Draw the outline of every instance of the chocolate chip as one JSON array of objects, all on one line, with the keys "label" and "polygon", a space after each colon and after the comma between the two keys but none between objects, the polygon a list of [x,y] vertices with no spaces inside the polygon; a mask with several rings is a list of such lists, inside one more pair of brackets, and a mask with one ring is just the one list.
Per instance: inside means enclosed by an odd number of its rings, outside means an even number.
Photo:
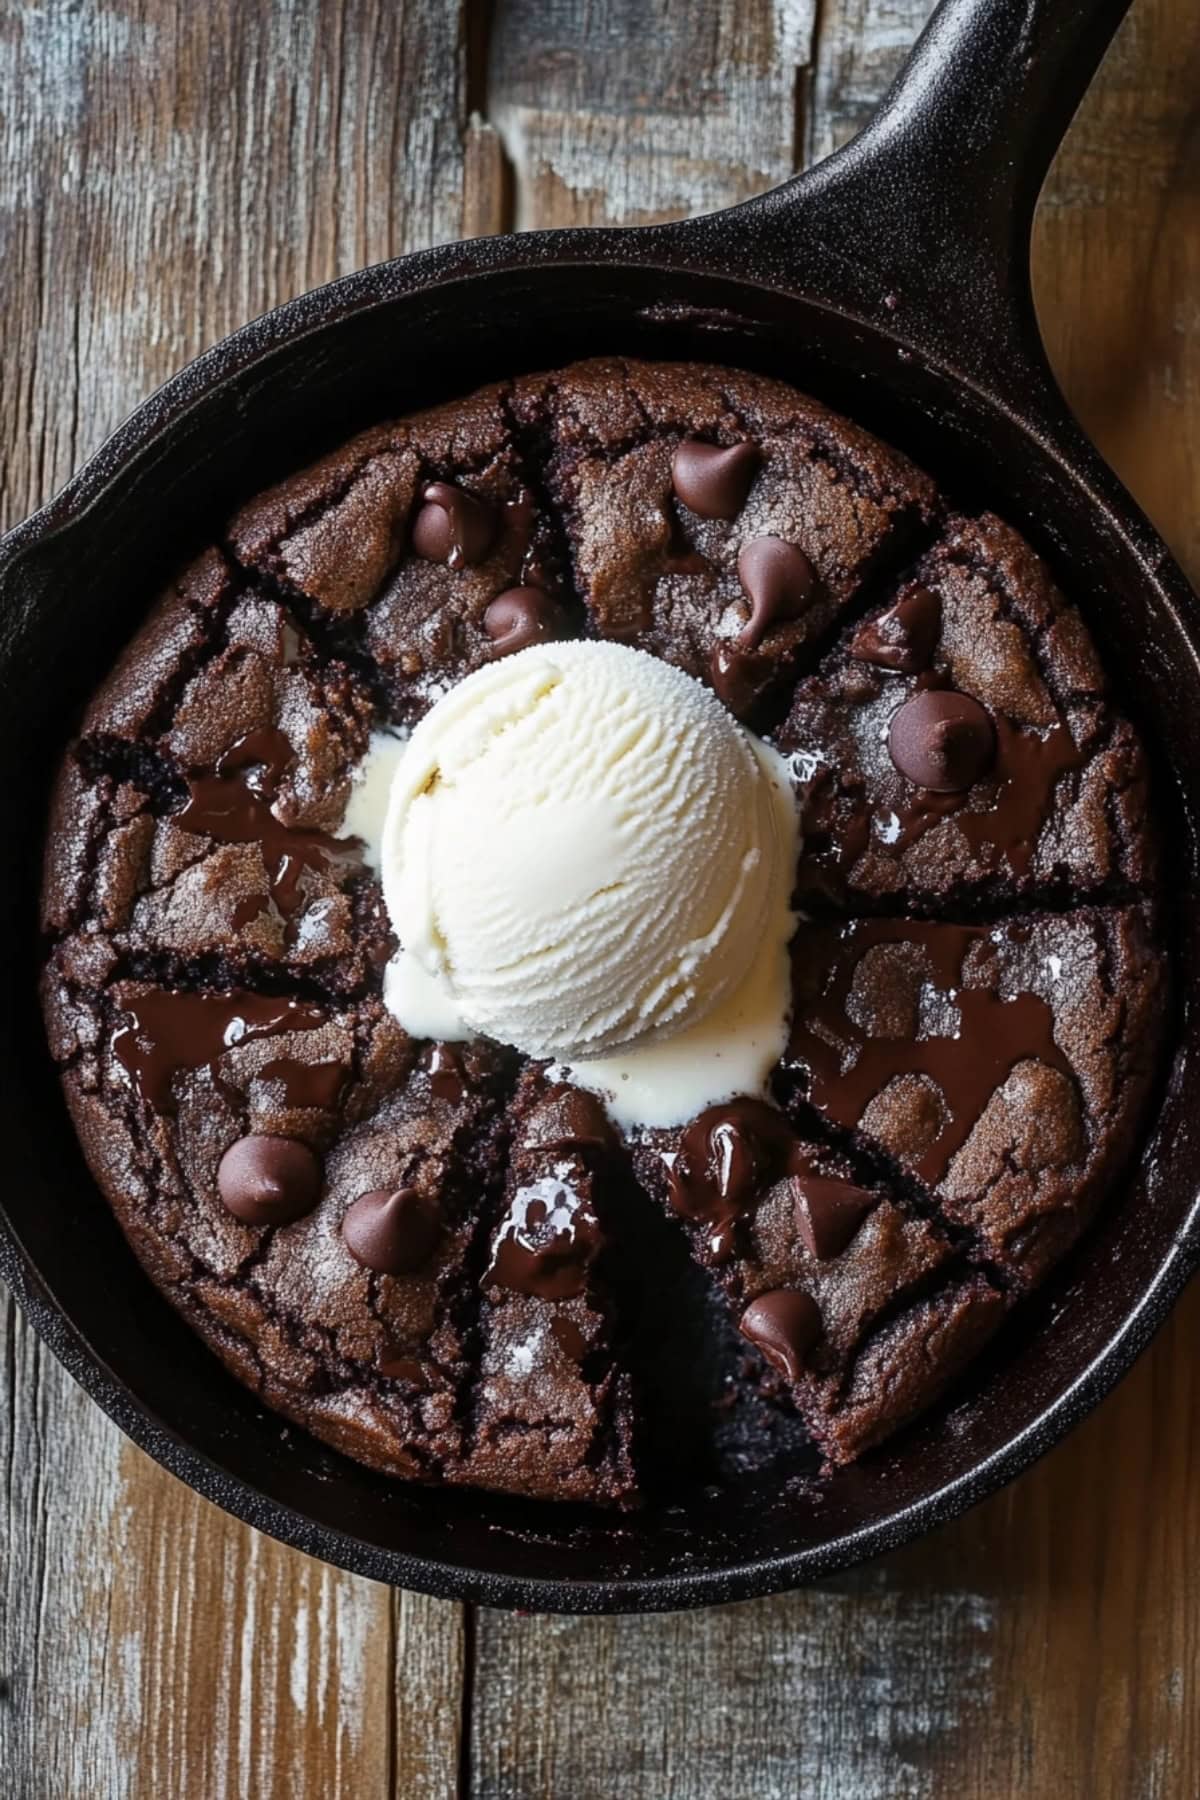
[{"label": "chocolate chip", "polygon": [[430,1077],[430,1088],[434,1097],[450,1104],[460,1104],[470,1089],[461,1057],[457,1051],[447,1044],[438,1043],[433,1045],[428,1054],[426,1064]]},{"label": "chocolate chip", "polygon": [[914,586],[901,595],[892,607],[860,627],[850,644],[850,654],[858,660],[900,673],[915,674],[927,668],[936,647],[941,627],[941,600],[926,588]]},{"label": "chocolate chip", "polygon": [[917,785],[936,792],[959,792],[970,788],[992,763],[995,752],[995,731],[988,713],[976,700],[958,691],[930,689],[917,694],[900,707],[892,719],[888,737],[889,753],[898,771]]},{"label": "chocolate chip", "polygon": [[447,563],[453,570],[477,564],[484,559],[496,534],[496,516],[490,506],[464,490],[446,482],[433,482],[425,488],[422,497],[424,502],[412,525],[412,544],[416,553],[427,560]]},{"label": "chocolate chip", "polygon": [[534,587],[514,587],[503,592],[490,603],[483,617],[484,631],[492,641],[488,655],[494,659],[519,651],[538,643],[555,640],[563,635],[565,622],[560,607],[544,590]]},{"label": "chocolate chip", "polygon": [[710,653],[709,678],[713,690],[733,715],[742,722],[746,721],[778,672],[769,659],[742,648],[737,641],[725,639],[717,642]]},{"label": "chocolate chip", "polygon": [[226,1208],[245,1224],[258,1225],[290,1223],[312,1211],[320,1194],[321,1170],[317,1157],[306,1144],[286,1137],[251,1135],[236,1141],[223,1155],[217,1174],[218,1191]]},{"label": "chocolate chip", "polygon": [[818,1307],[810,1295],[799,1290],[781,1289],[762,1294],[748,1306],[741,1317],[739,1330],[759,1351],[772,1368],[794,1383],[801,1378],[804,1356],[821,1335],[822,1323]]},{"label": "chocolate chip", "polygon": [[737,566],[739,582],[751,606],[750,617],[736,640],[744,648],[753,649],[773,624],[800,616],[810,603],[815,583],[813,564],[801,549],[779,538],[770,536],[752,539],[742,547]]},{"label": "chocolate chip", "polygon": [[518,1141],[519,1150],[547,1150],[610,1153],[614,1146],[614,1133],[603,1105],[594,1095],[565,1084],[552,1086],[526,1117]]},{"label": "chocolate chip", "polygon": [[414,1188],[403,1187],[393,1190],[372,1190],[353,1201],[342,1221],[342,1236],[352,1256],[363,1266],[378,1273],[401,1276],[426,1264],[440,1236],[440,1223],[431,1204]]},{"label": "chocolate chip", "polygon": [[752,1208],[767,1186],[784,1173],[796,1149],[796,1135],[784,1116],[765,1102],[746,1097],[702,1111],[684,1130],[677,1153],[668,1166],[668,1187],[673,1210],[706,1229],[709,1255],[720,1264],[732,1254],[739,1218]]},{"label": "chocolate chip", "polygon": [[742,509],[759,460],[759,452],[753,444],[744,441],[725,448],[687,439],[676,450],[670,467],[675,494],[694,514],[706,519],[733,520]]},{"label": "chocolate chip", "polygon": [[814,1175],[806,1175],[793,1178],[795,1222],[801,1239],[814,1256],[823,1261],[840,1255],[853,1238],[866,1215],[876,1204],[874,1195],[846,1181]]}]

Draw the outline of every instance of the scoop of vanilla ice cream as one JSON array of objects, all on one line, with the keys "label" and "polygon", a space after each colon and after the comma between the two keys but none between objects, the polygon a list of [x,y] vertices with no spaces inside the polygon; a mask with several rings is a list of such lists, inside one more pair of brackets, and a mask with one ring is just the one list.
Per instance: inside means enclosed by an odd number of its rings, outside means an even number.
[{"label": "scoop of vanilla ice cream", "polygon": [[701,1020],[742,985],[789,890],[794,843],[784,843],[776,785],[760,751],[711,692],[686,674],[647,654],[613,643],[571,642],[536,646],[481,668],[445,695],[416,727],[398,762],[384,827],[381,870],[386,904],[402,949],[388,971],[387,1004],[414,1034],[445,1038],[483,1033],[536,1056],[572,1062],[671,1037]]}]

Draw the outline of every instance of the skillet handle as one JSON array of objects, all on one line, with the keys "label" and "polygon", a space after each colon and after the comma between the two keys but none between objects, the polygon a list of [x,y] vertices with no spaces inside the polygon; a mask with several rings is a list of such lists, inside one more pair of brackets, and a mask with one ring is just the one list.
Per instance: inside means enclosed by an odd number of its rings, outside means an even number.
[{"label": "skillet handle", "polygon": [[1044,373],[1045,361],[1032,303],[1028,249],[1034,208],[1047,169],[1130,0],[942,0],[899,76],[860,136],[809,172],[708,222],[718,234],[727,223],[741,255],[752,254],[775,275],[841,311],[849,311],[1003,393],[1010,390],[1015,356],[1027,377]]}]

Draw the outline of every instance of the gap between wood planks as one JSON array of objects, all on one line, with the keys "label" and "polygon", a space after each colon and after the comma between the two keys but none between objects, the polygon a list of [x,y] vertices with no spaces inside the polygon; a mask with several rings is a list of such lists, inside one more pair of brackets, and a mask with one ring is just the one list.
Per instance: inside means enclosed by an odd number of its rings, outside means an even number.
[{"label": "gap between wood planks", "polygon": [[[1181,1697],[1194,1691],[1196,1652],[1167,1512],[1149,1502],[1157,1487],[1174,1494],[1181,1518],[1194,1498],[1187,1439],[1150,1450],[1151,1371],[1144,1368],[1064,1454],[978,1514],[889,1562],[810,1594],[681,1620],[511,1621],[471,1614],[459,1793],[510,1797],[556,1792],[565,1775],[591,1800],[624,1770],[631,1794],[785,1793],[803,1768],[807,1800],[879,1800],[938,1793],[1077,1792],[1167,1800],[1195,1771],[1194,1727]],[[725,108],[724,168],[692,170],[684,132],[670,129],[681,82],[668,94],[643,45],[641,79],[622,91],[604,34],[615,0],[592,0],[590,55],[531,39],[535,11],[566,29],[581,9],[498,0],[472,40],[473,229],[639,221],[683,210],[682,187],[695,174],[701,209],[763,189],[837,148],[862,126],[914,42],[933,0],[824,0],[789,8],[787,84],[762,69],[754,100],[769,125],[720,94],[704,94],[696,68],[711,7],[694,7],[697,107]],[[1200,37],[1179,0],[1139,0],[1048,184],[1037,224],[1036,287],[1052,355],[1072,399],[1193,572],[1200,564],[1200,514],[1192,504],[1200,458],[1196,293],[1195,79]],[[1186,1319],[1157,1354],[1157,1386],[1172,1382],[1170,1416],[1190,1417]],[[734,1736],[687,1716],[701,1671]],[[1122,1445],[1123,1501],[1099,1500],[1110,1439]],[[620,1721],[625,1749],[591,1745],[581,1728],[602,1716]],[[796,1672],[760,1683],[765,1719],[744,1684],[765,1655]],[[1106,1554],[1118,1517],[1147,1522],[1115,1567]],[[1114,1630],[1138,1634],[1148,1653],[1133,1666],[1114,1649]],[[780,1701],[789,1693],[819,1701],[801,1729]],[[647,156],[657,137],[672,148],[677,181]],[[1071,1541],[1050,1546],[1063,1513],[1080,1519]],[[646,1670],[662,1672],[661,1699],[641,1693]],[[648,31],[668,17],[652,0],[640,13]],[[1064,1672],[1095,1659],[1079,1682]],[[767,11],[740,4],[742,19]]]},{"label": "gap between wood planks", "polygon": [[[736,6],[668,0],[595,0],[587,7],[556,0],[484,0],[468,7],[464,25],[465,173],[463,216],[466,234],[577,224],[635,224],[717,209],[775,186],[810,158],[814,112],[812,98],[822,7],[838,0],[743,0]],[[922,11],[933,0],[899,0]]]},{"label": "gap between wood planks", "polygon": [[[719,4],[693,7],[684,28],[695,33],[682,75],[654,54],[656,31],[671,42],[671,6],[663,0],[630,10],[618,0],[601,0],[584,11],[580,38],[571,42],[572,8],[545,9],[534,0],[480,0],[466,7],[463,48],[465,109],[463,229],[468,236],[550,225],[639,222],[731,203],[781,182],[811,158],[814,78],[826,0],[771,0],[725,9]],[[480,1627],[477,1609],[468,1602],[463,1609],[463,1667],[457,1796],[469,1800],[480,1776],[473,1757]],[[703,135],[704,116],[720,89],[726,89],[719,122],[729,128],[725,141],[713,133],[726,161],[707,167],[697,188],[682,138]],[[675,142],[679,173],[674,194],[653,160],[658,135]],[[623,170],[626,180],[616,209],[610,208],[608,189],[588,178],[594,169]],[[738,12],[744,28],[740,63],[721,29],[722,11]],[[568,42],[548,45],[536,34],[547,13]],[[637,67],[635,112],[621,89],[624,66]],[[651,161],[639,186],[627,163],[648,154]],[[614,49],[612,26],[636,27]],[[675,25],[688,9],[674,6]],[[590,164],[576,145],[590,146]],[[530,73],[530,54],[543,57]],[[773,102],[764,119],[763,98]]]}]

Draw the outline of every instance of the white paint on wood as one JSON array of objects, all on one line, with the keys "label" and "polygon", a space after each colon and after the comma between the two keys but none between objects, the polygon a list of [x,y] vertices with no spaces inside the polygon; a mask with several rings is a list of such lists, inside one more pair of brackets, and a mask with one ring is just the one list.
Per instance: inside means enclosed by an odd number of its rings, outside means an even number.
[{"label": "white paint on wood", "polygon": [[295,7],[286,0],[220,0],[171,12],[154,0],[97,9],[68,0],[21,8],[0,26],[0,222],[3,228],[6,349],[0,398],[16,455],[0,460],[0,528],[47,497],[140,399],[196,352],[272,304],[370,261],[460,234],[463,146],[466,129],[459,6],[439,0],[383,8],[367,0],[328,0]]},{"label": "white paint on wood", "polygon": [[841,146],[860,130],[902,65],[937,0],[840,0],[825,17],[816,56],[806,139],[807,160],[815,162]]},{"label": "white paint on wood", "polygon": [[734,8],[673,6],[666,0],[632,7],[627,0],[604,0],[590,8],[518,1],[499,10],[492,60],[489,113],[516,171],[517,227],[549,222],[629,223],[709,211],[774,185],[793,171],[798,78],[810,59],[816,0],[760,0]]},{"label": "white paint on wood", "polygon": [[[995,1697],[996,1602],[988,1594],[898,1587],[883,1568],[835,1587],[673,1619],[575,1620],[530,1619],[517,1624],[493,1614],[480,1615],[475,1744],[476,1794],[489,1800],[524,1800],[525,1795],[569,1793],[577,1800],[598,1800],[616,1790],[626,1800],[734,1794],[746,1800],[930,1800],[942,1793],[938,1778],[973,1733],[987,1729]],[[522,1725],[521,1701],[535,1683],[555,1696],[534,1739]],[[598,1720],[622,1720],[619,1739],[598,1728]]]},{"label": "white paint on wood", "polygon": [[238,1800],[351,1792],[382,1796],[387,1792],[388,1724],[392,1700],[392,1599],[388,1590],[291,1553],[215,1511],[124,1443],[87,1399],[59,1375],[45,1384],[37,1371],[45,1354],[13,1317],[18,1425],[32,1426],[39,1454],[22,1431],[24,1455],[3,1444],[15,1554],[6,1559],[0,1634],[0,1670],[13,1685],[13,1702],[0,1708],[8,1738],[0,1765],[26,1771],[20,1800],[58,1800],[58,1796],[135,1800],[146,1794],[219,1795]]},{"label": "white paint on wood", "polygon": [[[567,1622],[481,1614],[474,1786],[486,1798],[882,1800],[1085,1792],[1099,1800],[1171,1800],[1195,1787],[1198,1653],[1190,1547],[1196,1536],[1195,1294],[1137,1373],[1070,1448],[933,1544],[819,1592],[681,1618]],[[6,355],[0,361],[0,518],[9,523],[50,492],[132,404],[194,351],[267,305],[357,264],[458,232],[464,97],[457,7],[430,0],[381,7],[368,0],[214,0],[202,6],[45,0],[0,21],[0,223]],[[1,1299],[0,1493],[7,1536],[0,1587],[0,1794],[22,1800],[295,1795],[445,1800],[456,1770],[463,1644],[458,1609],[354,1581],[252,1536],[131,1451]],[[496,104],[518,156],[524,223],[615,220],[703,210],[782,178],[793,162],[795,74],[813,63],[805,146],[821,155],[857,128],[896,69],[933,0],[823,0],[814,63],[811,1],[497,0]],[[1043,298],[1061,366],[1091,425],[1195,569],[1200,565],[1200,509],[1194,504],[1200,398],[1195,131],[1200,21],[1186,0],[1139,0],[1096,103],[1089,102],[1041,211]],[[500,170],[496,131],[483,121],[471,133],[470,228],[493,227]],[[656,57],[620,54],[639,17],[675,34]]]}]

